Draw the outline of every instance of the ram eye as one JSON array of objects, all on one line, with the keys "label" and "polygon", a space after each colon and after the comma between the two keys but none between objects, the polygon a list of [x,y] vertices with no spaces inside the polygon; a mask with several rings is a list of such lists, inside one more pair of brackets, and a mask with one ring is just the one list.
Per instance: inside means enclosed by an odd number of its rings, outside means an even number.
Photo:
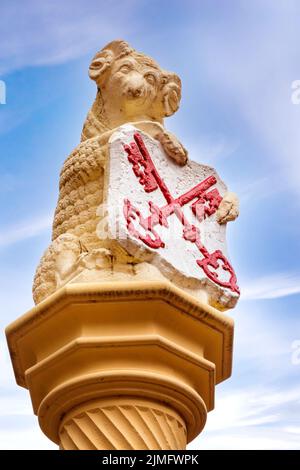
[{"label": "ram eye", "polygon": [[156,76],[155,78],[154,74],[149,73],[145,75],[145,78],[148,83],[154,85],[156,81]]},{"label": "ram eye", "polygon": [[131,71],[131,67],[128,65],[125,64],[121,66],[119,70],[121,72],[125,74],[130,72]]}]

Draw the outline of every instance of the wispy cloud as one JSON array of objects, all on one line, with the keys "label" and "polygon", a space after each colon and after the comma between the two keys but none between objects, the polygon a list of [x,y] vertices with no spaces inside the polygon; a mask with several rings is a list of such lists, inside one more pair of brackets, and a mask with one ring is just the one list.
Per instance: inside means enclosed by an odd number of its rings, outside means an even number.
[{"label": "wispy cloud", "polygon": [[16,417],[19,421],[18,425],[14,428],[7,426],[0,427],[0,448],[3,450],[58,450],[58,446],[49,440],[42,432],[39,427],[36,417],[33,414],[27,418],[22,427],[22,416],[16,414]]},{"label": "wispy cloud", "polygon": [[292,434],[296,434],[300,435],[300,427],[294,426],[288,426],[284,428],[284,431]]},{"label": "wispy cloud", "polygon": [[201,448],[210,449],[300,449],[299,429],[297,425],[288,426],[285,420],[293,421],[300,411],[300,388],[287,388],[283,390],[275,390],[271,387],[259,387],[232,391],[223,394],[216,402],[216,409],[208,415],[208,420],[204,432],[189,446],[192,450]]},{"label": "wispy cloud", "polygon": [[242,299],[245,300],[274,299],[288,296],[298,294],[300,293],[300,273],[286,273],[281,273],[273,274],[256,279],[255,280],[245,284],[242,288]]},{"label": "wispy cloud", "polygon": [[105,42],[123,35],[128,36],[135,22],[130,21],[135,13],[136,0],[132,0],[103,2],[93,1],[87,3],[85,0],[67,0],[63,2],[31,0],[21,2],[15,0],[1,2],[1,27],[0,74],[4,74],[21,67],[29,66],[59,64],[81,56],[91,51],[95,52]]},{"label": "wispy cloud", "polygon": [[31,220],[25,221],[18,225],[12,227],[4,228],[0,234],[0,248],[6,246],[10,245],[15,243],[38,235],[42,233],[46,229],[50,228],[52,223],[52,216],[44,216]]},{"label": "wispy cloud", "polygon": [[[188,151],[190,159],[206,164],[211,165],[219,163],[223,159],[230,157],[239,148],[239,141],[232,141],[224,135],[212,134],[206,134],[198,133],[195,140],[194,139],[184,140],[183,144]],[[171,121],[168,124],[168,129],[178,136],[180,136],[182,132],[182,123],[179,119],[178,121]]]},{"label": "wispy cloud", "polygon": [[[14,378],[12,365],[11,364],[7,346],[6,342],[4,338],[2,338],[2,333],[0,336],[0,368],[1,372],[0,379],[0,385],[2,393],[5,388],[10,387],[12,383]],[[11,407],[4,406],[1,398],[0,411],[0,417],[4,414],[9,414],[11,410]],[[23,411],[23,405],[22,408]]]},{"label": "wispy cloud", "polygon": [[204,164],[215,165],[220,162],[220,160],[228,157],[236,151],[238,147],[238,142],[227,142],[224,136],[203,136],[199,135],[196,143],[187,145],[187,150],[188,148],[190,158]]},{"label": "wispy cloud", "polygon": [[259,201],[259,203],[262,199],[271,197],[272,195],[277,194],[285,189],[283,182],[279,181],[278,183],[278,174],[270,174],[267,176],[259,177],[252,181],[245,183],[244,181],[237,184],[236,190],[239,196],[240,201],[242,205],[247,204],[252,204]]}]

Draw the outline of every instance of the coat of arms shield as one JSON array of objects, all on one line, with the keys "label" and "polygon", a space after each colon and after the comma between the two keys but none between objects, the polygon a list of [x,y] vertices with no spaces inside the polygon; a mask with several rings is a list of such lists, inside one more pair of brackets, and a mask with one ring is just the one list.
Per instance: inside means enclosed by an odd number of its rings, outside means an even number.
[{"label": "coat of arms shield", "polygon": [[167,156],[160,143],[145,133],[130,125],[124,125],[114,132],[109,141],[109,155],[106,186],[106,200],[109,211],[108,224],[109,237],[113,238],[135,258],[149,261],[157,266],[167,278],[172,279],[175,271],[177,277],[184,286],[199,285],[207,290],[211,303],[220,305],[226,308],[233,307],[240,295],[235,273],[228,259],[226,244],[226,225],[220,225],[216,218],[216,212],[227,189],[214,169],[208,166],[190,161],[182,168]]}]

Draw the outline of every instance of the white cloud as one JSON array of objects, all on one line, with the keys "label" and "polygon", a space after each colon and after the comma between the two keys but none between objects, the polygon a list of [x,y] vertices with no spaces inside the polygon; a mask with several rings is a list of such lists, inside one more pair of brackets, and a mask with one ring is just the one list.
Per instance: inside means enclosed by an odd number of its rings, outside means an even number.
[{"label": "white cloud", "polygon": [[285,189],[283,182],[278,182],[278,174],[270,174],[267,176],[263,176],[256,179],[252,181],[248,182],[237,183],[236,192],[238,193],[241,206],[243,206],[246,204],[255,204],[255,202],[261,202],[262,199],[271,197],[272,195],[277,194]]},{"label": "white cloud", "polygon": [[33,424],[21,430],[19,429],[8,429],[0,430],[0,448],[3,450],[58,450],[58,446],[49,440],[42,432],[39,427],[36,418],[31,420],[36,422],[35,426],[33,422]]},{"label": "white cloud", "polygon": [[[239,146],[239,142],[228,139],[223,135],[214,134],[210,135],[198,133],[196,140],[185,140],[182,142],[188,151],[190,159],[194,160],[200,163],[211,165],[215,164],[221,160],[230,156],[235,152],[236,152]],[[182,132],[182,122],[179,120],[172,120],[167,123],[167,128],[179,137]]]},{"label": "white cloud", "polygon": [[299,438],[292,435],[283,435],[281,429],[256,428],[255,432],[251,435],[248,429],[240,428],[234,433],[229,433],[224,431],[222,435],[214,435],[200,434],[199,438],[187,448],[190,450],[199,450],[203,449],[208,450],[300,450]]},{"label": "white cloud", "polygon": [[285,419],[293,419],[292,414],[298,415],[300,411],[300,388],[276,391],[271,388],[258,386],[256,388],[230,391],[216,399],[216,409],[209,414],[205,430],[190,444],[189,449],[300,449],[299,432],[299,427],[286,425]]},{"label": "white cloud", "polygon": [[285,432],[293,434],[300,434],[300,427],[294,426],[288,426],[283,429],[284,431]]},{"label": "white cloud", "polygon": [[45,437],[39,428],[37,420],[33,413],[29,394],[27,390],[17,386],[15,380],[6,342],[4,338],[0,340],[0,449],[4,450],[19,449],[34,449],[53,449],[58,448]]},{"label": "white cloud", "polygon": [[[10,359],[7,345],[5,340],[0,338],[0,372],[1,370],[0,379],[0,383],[1,391],[8,387],[13,383],[14,379],[13,369],[11,363]],[[4,404],[3,400],[1,398],[0,409],[0,417],[5,413],[7,414],[12,408],[7,406],[7,403]]]},{"label": "white cloud", "polygon": [[0,235],[0,248],[38,235],[46,229],[51,227],[53,216],[43,216],[36,219],[25,221],[22,223],[15,226],[4,229]]},{"label": "white cloud", "polygon": [[29,0],[22,2],[12,0],[1,3],[1,27],[0,74],[4,74],[21,67],[30,66],[59,64],[81,56],[91,51],[95,52],[107,42],[122,35],[127,36],[131,32],[134,22],[130,21],[135,13],[137,1],[133,0],[103,2],[93,1],[89,3],[84,0],[67,0],[63,2],[46,0]]},{"label": "white cloud", "polygon": [[[279,318],[276,322],[272,321],[272,306],[269,304],[260,304],[258,301],[251,304],[244,302],[239,304],[235,311],[235,332],[233,381],[236,377],[236,382],[235,386],[239,386],[241,380],[244,381],[248,379],[243,374],[254,374],[255,379],[259,384],[261,380],[284,381],[297,372],[297,368],[292,364],[293,352],[292,344],[295,339],[295,332],[300,326],[300,322],[295,322],[292,325],[288,322],[281,323]],[[235,374],[239,374],[244,377],[235,376]],[[251,376],[248,381],[251,383]]]},{"label": "white cloud", "polygon": [[300,293],[300,273],[286,273],[281,273],[273,274],[256,279],[247,283],[241,288],[242,294],[241,300],[273,299],[298,294]]}]

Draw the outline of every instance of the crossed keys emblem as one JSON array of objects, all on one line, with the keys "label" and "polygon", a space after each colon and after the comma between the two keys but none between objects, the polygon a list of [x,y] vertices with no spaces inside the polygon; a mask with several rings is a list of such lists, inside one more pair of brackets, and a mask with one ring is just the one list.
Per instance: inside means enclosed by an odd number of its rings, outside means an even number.
[{"label": "crossed keys emblem", "polygon": [[[124,200],[123,212],[126,222],[128,232],[135,238],[141,241],[147,246],[153,249],[165,248],[165,244],[154,228],[158,225],[168,228],[168,217],[175,214],[183,226],[182,237],[188,242],[195,244],[203,258],[195,261],[210,280],[221,286],[239,294],[236,276],[232,266],[220,249],[210,253],[201,241],[199,228],[189,222],[183,212],[182,207],[194,200],[190,207],[199,222],[215,213],[223,199],[216,188],[207,191],[218,182],[214,176],[209,176],[187,192],[176,198],[171,195],[170,191],[158,172],[140,134],[137,131],[134,135],[134,141],[124,147],[133,171],[139,182],[144,188],[145,192],[150,193],[159,189],[167,202],[163,207],[159,207],[152,202],[148,201],[150,213],[146,218],[128,199]],[[219,276],[218,270],[226,271],[228,280],[224,281]]]}]

